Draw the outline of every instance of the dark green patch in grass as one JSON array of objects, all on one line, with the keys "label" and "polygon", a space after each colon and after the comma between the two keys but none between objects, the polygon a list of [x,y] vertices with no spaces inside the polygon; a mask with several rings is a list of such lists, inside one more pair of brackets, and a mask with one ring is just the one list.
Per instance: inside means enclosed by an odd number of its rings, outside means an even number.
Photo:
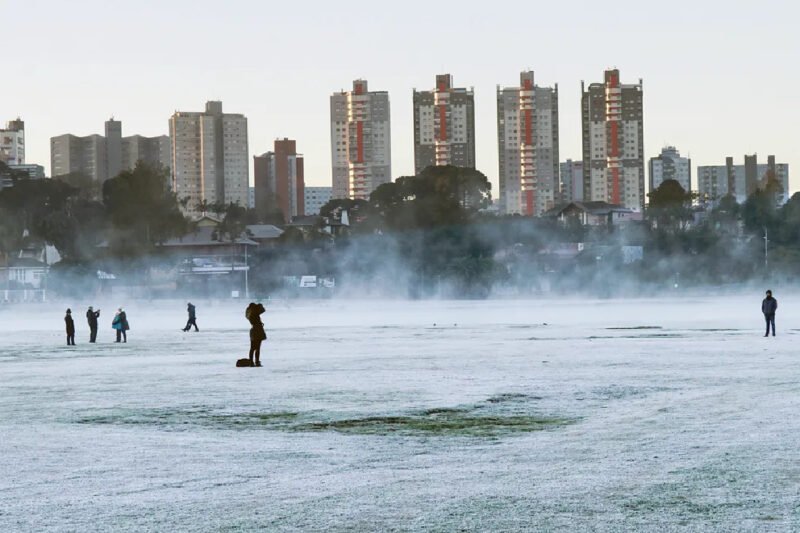
[{"label": "dark green patch in grass", "polygon": [[568,419],[513,415],[509,416],[476,416],[459,412],[445,412],[431,415],[421,413],[416,415],[402,416],[370,417],[303,424],[292,427],[296,431],[333,431],[345,434],[368,435],[437,436],[459,436],[496,437],[513,434],[530,432],[563,426],[572,422]]},{"label": "dark green patch in grass", "polygon": [[149,425],[168,431],[186,431],[195,428],[226,430],[265,430],[299,432],[334,432],[343,434],[366,435],[435,436],[497,437],[556,428],[572,423],[572,419],[544,416],[531,412],[527,403],[542,398],[518,393],[497,394],[474,405],[451,407],[440,407],[383,416],[375,415],[338,419],[314,410],[306,413],[288,412],[261,413],[257,412],[232,413],[201,407],[181,409],[115,409],[94,411],[70,421],[77,424],[110,425]]}]

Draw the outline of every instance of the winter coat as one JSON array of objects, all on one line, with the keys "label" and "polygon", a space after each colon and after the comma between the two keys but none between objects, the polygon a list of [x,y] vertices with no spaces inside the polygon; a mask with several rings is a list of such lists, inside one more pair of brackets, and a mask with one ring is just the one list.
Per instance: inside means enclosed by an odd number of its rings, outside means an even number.
[{"label": "winter coat", "polygon": [[256,306],[248,307],[246,311],[246,317],[251,324],[250,337],[251,342],[256,342],[265,340],[267,338],[262,321],[261,322],[260,315],[266,312],[262,304],[257,304]]},{"label": "winter coat", "polygon": [[75,328],[73,319],[70,314],[67,314],[64,319],[66,324],[66,333],[69,335],[74,335],[75,332]]},{"label": "winter coat", "polygon": [[95,311],[87,310],[86,316],[88,323],[91,328],[97,328],[100,311]]},{"label": "winter coat", "polygon": [[189,320],[190,319],[196,319],[195,306],[190,304],[187,309],[188,311]]},{"label": "winter coat", "polygon": [[778,307],[777,300],[774,298],[770,297],[766,298],[762,301],[762,313],[765,315],[774,315]]},{"label": "winter coat", "polygon": [[123,326],[121,316],[122,315],[116,314],[112,322],[112,328],[116,330],[122,330]]},{"label": "winter coat", "polygon": [[131,329],[127,320],[126,312],[122,311],[119,316],[120,316],[120,320],[122,325],[122,331],[127,331]]}]

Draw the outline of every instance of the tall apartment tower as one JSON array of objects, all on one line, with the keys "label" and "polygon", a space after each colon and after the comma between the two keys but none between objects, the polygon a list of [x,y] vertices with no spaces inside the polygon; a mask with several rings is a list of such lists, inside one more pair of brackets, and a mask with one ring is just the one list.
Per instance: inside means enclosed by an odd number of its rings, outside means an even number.
[{"label": "tall apartment tower", "polygon": [[685,157],[681,157],[679,151],[674,146],[665,146],[662,150],[660,155],[649,159],[649,189],[651,192],[658,188],[665,180],[676,180],[686,192],[692,191],[691,168],[691,159]]},{"label": "tall apartment tower", "polygon": [[109,178],[106,161],[106,140],[104,136],[96,134],[87,136],[75,136],[70,133],[50,138],[51,148],[51,176],[55,177],[75,173],[83,174],[96,182],[103,182]]},{"label": "tall apartment tower", "polygon": [[645,201],[645,182],[643,136],[643,88],[641,79],[638,84],[624,85],[620,83],[619,69],[605,70],[604,83],[591,83],[587,90],[582,81],[582,119],[584,186],[584,200],[602,201],[635,209],[643,209]]},{"label": "tall apartment tower", "polygon": [[560,164],[560,184],[561,202],[567,204],[574,202],[581,202],[584,200],[583,185],[583,165],[582,161],[575,161],[568,159]]},{"label": "tall apartment tower", "polygon": [[330,96],[330,108],[332,169],[333,198],[365,199],[380,185],[391,181],[391,142],[389,94],[385,91],[369,91],[367,81],[358,79],[353,82],[353,90],[349,92],[341,91]]},{"label": "tall apartment tower", "polygon": [[19,118],[15,120],[9,121],[5,129],[0,129],[0,161],[10,165],[24,165],[25,163],[24,121]]},{"label": "tall apartment tower", "polygon": [[208,101],[205,112],[186,112],[176,111],[169,120],[169,126],[172,156],[173,191],[182,199],[187,197],[186,213],[198,215],[201,211],[199,207],[203,201],[210,203],[235,203],[245,207],[249,205],[249,164],[247,120],[243,115],[223,113],[221,101]]},{"label": "tall apartment tower", "polygon": [[305,205],[304,162],[302,154],[298,154],[296,150],[296,140],[284,139],[274,141],[274,151],[265,153],[260,156],[254,156],[254,202],[256,213],[261,221],[280,210],[286,222],[291,221],[293,217],[305,215]]},{"label": "tall apartment tower", "polygon": [[76,136],[71,134],[62,135],[51,138],[51,176],[59,176],[74,173],[81,173],[100,183],[118,175],[121,171],[132,170],[139,161],[152,165],[159,165],[167,168],[171,167],[171,153],[169,147],[169,140],[168,136],[144,137],[137,135],[122,138],[122,122],[111,119],[105,122],[105,135]]},{"label": "tall apartment tower", "polygon": [[453,88],[452,78],[450,74],[436,75],[436,88],[429,91],[413,91],[415,158],[415,173],[419,174],[425,167],[448,165],[471,168],[475,167],[474,93],[472,88]]},{"label": "tall apartment tower", "polygon": [[105,123],[106,157],[106,170],[109,177],[113,177],[118,175],[122,169],[122,126],[120,121],[116,121],[113,117]]},{"label": "tall apartment tower", "polygon": [[497,114],[500,186],[499,191],[500,209],[502,213],[540,216],[559,202],[558,101],[558,87],[544,88],[535,85],[533,71],[525,71],[520,74],[520,86],[511,88],[497,88]]}]

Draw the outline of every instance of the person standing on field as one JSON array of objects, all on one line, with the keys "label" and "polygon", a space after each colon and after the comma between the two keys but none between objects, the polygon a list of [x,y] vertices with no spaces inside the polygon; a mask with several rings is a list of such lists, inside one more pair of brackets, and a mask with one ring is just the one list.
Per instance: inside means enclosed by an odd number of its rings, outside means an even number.
[{"label": "person standing on field", "polygon": [[65,320],[67,341],[67,345],[75,345],[74,337],[75,335],[75,328],[74,321],[71,315],[71,309],[67,308],[64,320]]},{"label": "person standing on field", "polygon": [[771,290],[766,290],[766,297],[762,302],[762,312],[764,315],[766,322],[766,332],[764,336],[767,337],[769,334],[771,325],[772,331],[772,336],[775,336],[775,314],[778,307],[777,299],[773,298]]},{"label": "person standing on field", "polygon": [[94,311],[92,306],[89,306],[86,315],[87,321],[90,328],[90,343],[95,343],[97,335],[98,327],[98,319],[100,314],[100,310]]}]

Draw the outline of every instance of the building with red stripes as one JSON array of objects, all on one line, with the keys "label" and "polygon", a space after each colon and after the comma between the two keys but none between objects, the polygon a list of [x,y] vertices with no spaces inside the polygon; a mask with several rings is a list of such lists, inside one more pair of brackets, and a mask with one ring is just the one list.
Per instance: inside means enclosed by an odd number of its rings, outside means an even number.
[{"label": "building with red stripes", "polygon": [[413,91],[415,156],[415,172],[418,174],[428,166],[437,166],[450,165],[475,169],[474,93],[472,88],[453,88],[451,74],[436,75],[436,88],[429,91]]},{"label": "building with red stripes", "polygon": [[391,148],[389,96],[387,91],[368,91],[367,80],[354,80],[352,91],[334,93],[330,98],[332,171],[333,198],[367,199],[372,191],[380,185],[391,181]]},{"label": "building with red stripes", "polygon": [[582,114],[584,197],[585,201],[602,201],[635,209],[643,209],[645,201],[645,181],[643,135],[643,97],[642,80],[637,84],[621,84],[618,69],[605,70],[604,83],[592,83],[586,88],[582,81]]},{"label": "building with red stripes", "polygon": [[533,71],[525,71],[520,74],[520,87],[497,88],[497,109],[499,168],[499,199],[501,212],[505,214],[519,214],[529,216],[540,216],[555,206],[559,200],[559,138],[558,115],[558,87],[539,87],[535,85]]}]

